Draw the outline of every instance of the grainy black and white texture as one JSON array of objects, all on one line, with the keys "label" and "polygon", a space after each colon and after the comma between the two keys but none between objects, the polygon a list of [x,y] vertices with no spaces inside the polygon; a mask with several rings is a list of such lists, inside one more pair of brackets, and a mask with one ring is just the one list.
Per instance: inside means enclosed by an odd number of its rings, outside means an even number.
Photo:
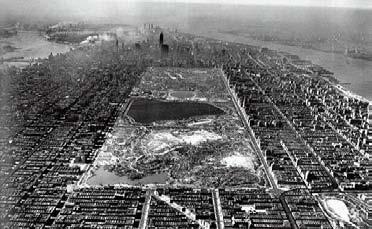
[{"label": "grainy black and white texture", "polygon": [[0,7],[0,228],[219,228],[372,228],[372,130],[371,82],[372,68],[372,34],[372,4],[361,0],[339,1],[268,1],[261,3],[254,1],[184,1],[88,0],[78,1],[42,0],[38,1],[2,0]]}]

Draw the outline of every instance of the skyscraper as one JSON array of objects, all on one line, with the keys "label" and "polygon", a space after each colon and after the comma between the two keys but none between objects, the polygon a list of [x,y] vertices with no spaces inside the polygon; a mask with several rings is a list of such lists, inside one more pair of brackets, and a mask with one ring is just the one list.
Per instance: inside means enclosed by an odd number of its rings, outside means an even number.
[{"label": "skyscraper", "polygon": [[159,45],[162,46],[164,41],[164,36],[162,32],[161,31],[159,38]]}]

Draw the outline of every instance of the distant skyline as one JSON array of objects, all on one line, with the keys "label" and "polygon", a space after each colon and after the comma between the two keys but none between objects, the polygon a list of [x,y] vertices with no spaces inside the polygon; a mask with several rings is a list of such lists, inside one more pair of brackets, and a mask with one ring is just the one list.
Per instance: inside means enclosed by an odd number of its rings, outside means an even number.
[{"label": "distant skyline", "polygon": [[164,2],[171,2],[194,3],[205,3],[228,4],[233,4],[254,5],[260,5],[283,6],[299,6],[322,7],[330,7],[353,8],[372,8],[372,0],[129,0],[134,2],[138,1],[142,1],[157,2],[155,1]]}]

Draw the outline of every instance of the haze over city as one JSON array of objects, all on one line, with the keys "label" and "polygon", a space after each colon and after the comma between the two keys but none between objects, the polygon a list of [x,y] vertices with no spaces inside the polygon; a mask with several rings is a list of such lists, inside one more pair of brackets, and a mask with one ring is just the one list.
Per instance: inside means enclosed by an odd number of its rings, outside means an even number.
[{"label": "haze over city", "polygon": [[[42,0],[32,1],[16,0],[12,1],[8,0],[0,0],[0,19],[4,20],[16,15],[21,15],[33,17],[49,17],[53,15],[60,16],[69,17],[78,15],[87,18],[101,17],[111,11],[119,11],[126,12],[129,14],[136,14],[142,11],[142,5],[146,3],[157,3],[162,4],[167,3],[171,4],[176,3],[192,4],[193,3],[216,4],[233,5],[249,5],[278,6],[331,7],[352,8],[371,9],[372,5],[372,2],[368,0],[295,0],[263,0],[259,1],[251,0],[86,0],[78,1],[68,0],[64,1],[54,0]],[[153,14],[150,10],[148,13]]]},{"label": "haze over city", "polygon": [[[160,1],[168,2],[199,3],[203,3],[226,4],[230,4],[253,5],[267,5],[288,6],[302,6],[331,7],[335,7],[358,8],[372,8],[372,3],[367,0],[263,0],[259,1],[255,0],[147,0],[153,2],[162,2]],[[137,1],[133,0],[131,1]]]},{"label": "haze over city", "polygon": [[0,228],[41,229],[74,228],[180,229],[300,229],[304,228],[333,229],[372,229],[372,1],[362,0],[149,0],[0,0]]}]

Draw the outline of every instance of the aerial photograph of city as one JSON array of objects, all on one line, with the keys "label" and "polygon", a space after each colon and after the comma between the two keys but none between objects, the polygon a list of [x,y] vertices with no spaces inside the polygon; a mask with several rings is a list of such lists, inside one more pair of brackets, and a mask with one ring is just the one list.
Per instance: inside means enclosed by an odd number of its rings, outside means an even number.
[{"label": "aerial photograph of city", "polygon": [[368,0],[0,0],[0,229],[116,228],[135,229],[254,229],[372,229],[372,1]]}]

